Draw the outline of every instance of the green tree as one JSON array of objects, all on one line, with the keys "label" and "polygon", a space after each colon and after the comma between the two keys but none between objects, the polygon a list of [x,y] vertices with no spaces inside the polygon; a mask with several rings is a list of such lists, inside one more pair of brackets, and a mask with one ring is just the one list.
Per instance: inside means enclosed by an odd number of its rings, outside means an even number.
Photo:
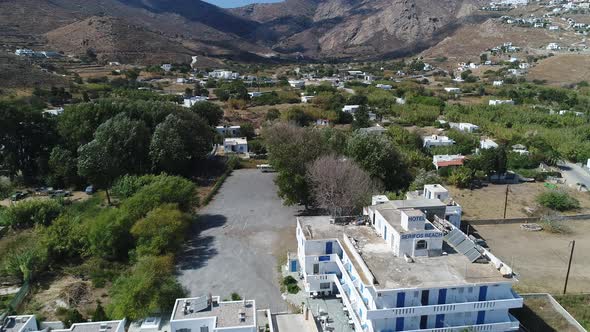
[{"label": "green tree", "polygon": [[370,126],[370,120],[368,108],[366,106],[362,105],[357,110],[354,115],[354,120],[352,124],[352,125],[354,129],[366,128]]},{"label": "green tree", "polygon": [[190,218],[178,209],[176,205],[172,204],[165,204],[151,211],[143,218],[137,221],[130,230],[137,242],[136,250],[139,255],[158,255],[170,253],[173,254],[182,244],[189,226]]},{"label": "green tree", "polygon": [[3,169],[10,178],[14,179],[17,175],[21,175],[25,183],[30,183],[37,179],[39,175],[43,175],[41,165],[47,161],[52,147],[56,142],[55,121],[52,117],[45,117],[41,111],[22,101],[12,101],[0,100],[0,169]]},{"label": "green tree", "polygon": [[383,136],[359,133],[350,138],[348,145],[348,154],[364,169],[374,178],[380,180],[384,185],[386,190],[395,191],[404,189],[409,185],[411,178],[405,160],[396,146],[387,138]]},{"label": "green tree", "polygon": [[278,122],[269,127],[263,129],[263,134],[269,154],[269,161],[278,172],[275,182],[276,182],[279,189],[279,196],[285,200],[285,204],[291,205],[296,204],[310,205],[312,202],[306,177],[306,165],[327,151],[321,132],[313,129],[298,127],[292,124]]},{"label": "green tree", "polygon": [[250,123],[242,123],[240,126],[240,136],[245,137],[249,140],[251,140],[256,136],[254,126]]},{"label": "green tree", "polygon": [[0,211],[0,224],[8,225],[15,229],[29,228],[38,225],[47,226],[51,224],[53,220],[59,216],[63,209],[62,204],[56,200],[44,200],[37,199],[33,200],[25,200]]},{"label": "green tree", "polygon": [[125,317],[129,319],[134,320],[147,317],[157,312],[167,312],[171,311],[176,299],[184,296],[185,292],[174,276],[174,264],[171,256],[145,256],[140,258],[130,270],[129,272],[122,275],[115,281],[110,292],[112,301],[107,310],[108,316],[113,319],[121,319]]},{"label": "green tree", "polygon": [[205,119],[210,126],[217,126],[220,122],[223,117],[223,111],[220,106],[217,105],[210,102],[202,101],[204,102],[198,102],[194,104],[191,108],[193,112]]},{"label": "green tree", "polygon": [[81,183],[79,175],[78,177],[77,159],[74,153],[60,146],[56,146],[51,151],[48,164],[50,171],[48,178],[50,185],[57,187],[66,187],[75,185]]},{"label": "green tree", "polygon": [[157,126],[153,134],[150,147],[150,155],[155,169],[173,174],[189,175],[192,169],[198,162],[204,158],[213,146],[214,136],[213,129],[198,115],[191,113],[186,114],[168,115],[164,121]]},{"label": "green tree", "polygon": [[149,141],[149,132],[144,123],[140,121],[132,120],[123,114],[118,114],[98,127],[93,140],[79,148],[78,169],[80,175],[89,179],[95,186],[105,188],[109,205],[111,202],[108,190],[116,178],[124,174],[141,172],[146,170],[148,165],[147,156]]},{"label": "green tree", "polygon": [[100,302],[101,301],[97,301],[97,306],[92,316],[92,321],[95,322],[108,321],[109,319],[105,312],[104,308],[103,307]]}]

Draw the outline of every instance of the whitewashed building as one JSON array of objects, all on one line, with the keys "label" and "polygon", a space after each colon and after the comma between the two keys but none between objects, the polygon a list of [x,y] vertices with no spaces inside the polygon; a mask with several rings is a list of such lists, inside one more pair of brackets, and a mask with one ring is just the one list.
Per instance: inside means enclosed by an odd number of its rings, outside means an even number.
[{"label": "whitewashed building", "polygon": [[239,73],[227,70],[218,69],[208,73],[208,77],[210,78],[226,80],[235,80],[239,78]]},{"label": "whitewashed building", "polygon": [[296,88],[297,88],[301,89],[305,87],[305,81],[301,80],[289,80],[288,82],[291,87]]},{"label": "whitewashed building", "polygon": [[231,153],[244,154],[248,153],[248,147],[247,138],[243,137],[236,137],[234,138],[225,138],[224,141],[224,152],[227,153]]},{"label": "whitewashed building", "polygon": [[342,299],[342,305],[348,314],[355,331],[377,332],[400,331],[437,331],[454,332],[474,330],[495,332],[518,331],[519,323],[507,310],[522,307],[524,301],[512,289],[515,278],[511,268],[485,249],[475,244],[462,232],[444,219],[446,205],[435,198],[418,200],[388,201],[365,208],[366,223],[344,222],[327,217],[301,217],[297,219],[296,233],[298,244],[297,257],[290,257],[289,263],[290,271],[300,271],[303,276],[304,290],[313,295],[335,295]]},{"label": "whitewashed building", "polygon": [[[410,191],[406,193],[406,200],[419,200],[423,199],[432,200],[438,200],[446,204],[444,219],[452,223],[455,227],[460,228],[462,216],[462,207],[458,203],[454,201],[445,187],[439,184],[426,184],[422,190],[414,191]],[[388,199],[385,200],[381,199],[382,203],[389,201]]]},{"label": "whitewashed building", "polygon": [[496,80],[495,82],[494,80],[492,85],[495,86],[502,86],[504,85],[504,81],[502,80]]},{"label": "whitewashed building", "polygon": [[166,72],[170,72],[171,71],[173,66],[171,65],[173,64],[162,64],[160,68]]},{"label": "whitewashed building", "polygon": [[201,297],[177,299],[170,320],[170,328],[171,332],[257,332],[257,323],[256,306],[254,300],[229,301],[221,301],[219,296],[214,296],[206,295]]},{"label": "whitewashed building", "polygon": [[513,100],[489,100],[489,104],[490,106],[507,105],[513,105],[515,104]]},{"label": "whitewashed building", "polygon": [[448,93],[453,94],[457,94],[461,93],[461,89],[456,87],[447,87],[443,89]]},{"label": "whitewashed building", "polygon": [[184,98],[183,105],[183,107],[189,108],[196,104],[196,103],[208,101],[209,98],[205,96],[195,96],[188,98]]},{"label": "whitewashed building", "polygon": [[0,331],[13,332],[31,332],[39,330],[36,319],[34,315],[21,315],[17,316],[7,316],[4,321],[0,321]]},{"label": "whitewashed building", "polygon": [[456,167],[461,166],[463,165],[465,160],[465,156],[461,155],[434,155],[433,158],[433,164],[437,170],[441,168],[448,167]]},{"label": "whitewashed building", "polygon": [[559,50],[560,48],[559,44],[557,43],[549,43],[546,48],[548,50]]},{"label": "whitewashed building", "polygon": [[436,135],[429,135],[431,136],[426,136],[422,137],[423,143],[423,147],[428,148],[435,146],[450,146],[456,143],[455,142],[454,140],[446,136]]},{"label": "whitewashed building", "polygon": [[240,131],[241,127],[238,125],[229,126],[225,125],[227,126],[216,126],[216,131],[221,135],[227,137],[236,137],[240,135]]},{"label": "whitewashed building", "polygon": [[496,142],[491,139],[487,138],[485,138],[480,140],[480,149],[489,149],[498,148],[499,146]]},{"label": "whitewashed building", "polygon": [[301,103],[309,103],[316,97],[314,96],[305,95],[301,96]]},{"label": "whitewashed building", "polygon": [[449,122],[449,124],[450,128],[465,132],[472,133],[477,131],[480,129],[479,126],[469,123],[459,123]]},{"label": "whitewashed building", "polygon": [[342,112],[347,113],[354,114],[360,107],[360,105],[346,105],[342,108]]},{"label": "whitewashed building", "polygon": [[126,319],[122,319],[124,320],[119,320],[96,322],[78,323],[72,324],[70,328],[66,329],[52,329],[53,332],[125,332]]}]

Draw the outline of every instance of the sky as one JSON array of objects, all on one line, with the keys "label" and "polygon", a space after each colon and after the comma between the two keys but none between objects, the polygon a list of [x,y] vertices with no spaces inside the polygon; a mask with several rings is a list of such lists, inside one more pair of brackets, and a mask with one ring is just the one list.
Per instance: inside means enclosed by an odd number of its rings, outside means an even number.
[{"label": "sky", "polygon": [[263,3],[280,2],[283,0],[203,0],[205,1],[216,5],[220,7],[227,8],[231,8],[238,7],[254,3]]}]

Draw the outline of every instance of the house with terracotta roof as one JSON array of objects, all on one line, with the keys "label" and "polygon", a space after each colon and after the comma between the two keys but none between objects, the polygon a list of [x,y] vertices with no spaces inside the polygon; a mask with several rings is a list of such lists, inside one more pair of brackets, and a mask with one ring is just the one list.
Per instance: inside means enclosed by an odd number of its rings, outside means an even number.
[{"label": "house with terracotta roof", "polygon": [[464,164],[465,156],[461,155],[434,155],[433,158],[433,163],[436,169],[438,170],[439,168],[446,167],[451,167],[456,166],[454,167],[463,166]]}]

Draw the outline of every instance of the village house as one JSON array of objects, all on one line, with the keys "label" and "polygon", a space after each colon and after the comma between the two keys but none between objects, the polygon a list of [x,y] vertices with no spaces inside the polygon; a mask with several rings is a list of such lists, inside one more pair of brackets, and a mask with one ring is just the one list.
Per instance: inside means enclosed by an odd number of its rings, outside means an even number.
[{"label": "village house", "polygon": [[224,141],[224,151],[226,154],[230,153],[243,154],[247,154],[248,152],[248,147],[247,138],[243,137],[236,137],[232,138],[225,138]]},{"label": "village house", "polygon": [[305,87],[305,81],[301,80],[289,80],[288,82],[291,87],[301,89]]},{"label": "village house", "polygon": [[205,96],[195,96],[188,98],[184,98],[183,105],[183,107],[189,108],[196,104],[196,103],[201,102],[207,101],[209,98]]},{"label": "village house", "polygon": [[447,87],[443,89],[448,93],[457,94],[461,93],[461,89],[456,87]]},{"label": "village house", "polygon": [[360,107],[360,105],[346,105],[342,108],[342,112],[347,113],[354,114]]},{"label": "village house", "polygon": [[240,135],[240,131],[241,127],[238,125],[229,126],[225,125],[227,126],[216,126],[216,132],[225,137],[237,137]]},{"label": "village house", "polygon": [[513,100],[489,100],[489,104],[490,106],[507,105],[513,105],[515,104]]},{"label": "village house", "polygon": [[480,140],[480,144],[479,148],[482,149],[491,149],[498,148],[499,146],[496,142],[491,139],[487,138]]},{"label": "village house", "polygon": [[429,135],[431,136],[426,136],[422,137],[423,143],[423,147],[428,148],[435,146],[450,146],[456,143],[455,142],[455,141],[446,136],[436,135]]},{"label": "village house", "polygon": [[465,156],[459,155],[434,155],[433,158],[433,164],[438,171],[440,168],[449,167],[454,167],[463,166],[465,160]]},{"label": "village house", "polygon": [[517,154],[524,155],[529,155],[529,151],[527,150],[526,146],[525,146],[521,144],[517,144],[512,146],[512,152],[519,153]]},{"label": "village house", "polygon": [[311,102],[312,99],[316,97],[314,96],[302,95],[301,98],[301,103],[307,103]]},{"label": "village house", "polygon": [[449,122],[449,124],[450,128],[465,132],[472,133],[477,131],[480,129],[479,126],[469,123],[459,123]]},{"label": "village house", "polygon": [[209,78],[225,80],[235,80],[239,78],[239,73],[230,71],[228,70],[218,69],[208,73]]}]

